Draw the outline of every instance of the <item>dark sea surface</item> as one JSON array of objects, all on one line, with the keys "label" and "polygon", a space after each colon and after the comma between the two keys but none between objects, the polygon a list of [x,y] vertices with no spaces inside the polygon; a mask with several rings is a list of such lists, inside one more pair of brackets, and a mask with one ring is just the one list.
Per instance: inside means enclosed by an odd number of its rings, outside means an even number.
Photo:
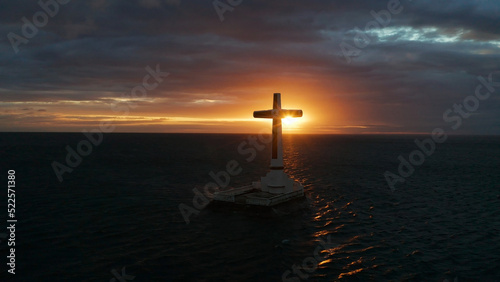
[{"label": "dark sea surface", "polygon": [[[305,208],[291,213],[259,217],[232,211],[214,211],[206,209],[190,216],[188,225],[179,210],[180,203],[193,208],[194,188],[201,190],[212,180],[208,173],[224,171],[228,162],[234,159],[242,167],[241,173],[230,178],[230,187],[246,186],[267,173],[270,156],[268,144],[252,158],[250,150],[241,155],[237,148],[249,149],[248,138],[256,135],[166,134],[105,134],[102,142],[69,173],[63,174],[63,182],[59,182],[51,165],[54,160],[66,165],[66,146],[76,149],[78,143],[86,138],[80,133],[0,133],[1,174],[4,178],[0,208],[2,233],[7,234],[7,170],[16,170],[16,276],[7,273],[8,244],[2,237],[0,281],[307,281],[367,281],[500,281],[500,137],[474,136],[451,136],[434,150],[404,183],[397,183],[392,193],[384,177],[386,170],[398,174],[399,154],[406,159],[416,147],[414,139],[424,139],[430,136],[285,135],[284,140],[286,172],[305,186],[308,202]],[[316,249],[321,250],[319,265],[314,257]]]}]

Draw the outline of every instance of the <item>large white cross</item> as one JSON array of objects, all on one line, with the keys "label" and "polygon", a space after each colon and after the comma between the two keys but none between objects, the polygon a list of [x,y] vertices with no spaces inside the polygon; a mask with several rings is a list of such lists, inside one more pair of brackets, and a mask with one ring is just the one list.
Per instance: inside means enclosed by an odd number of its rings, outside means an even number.
[{"label": "large white cross", "polygon": [[284,187],[285,185],[283,175],[283,160],[282,137],[282,126],[281,119],[287,117],[302,117],[302,110],[288,109],[281,109],[281,97],[280,93],[274,93],[273,104],[273,109],[261,111],[254,111],[253,116],[256,118],[273,118],[272,129],[272,155],[270,169],[273,176],[270,180],[268,184],[271,187]]}]

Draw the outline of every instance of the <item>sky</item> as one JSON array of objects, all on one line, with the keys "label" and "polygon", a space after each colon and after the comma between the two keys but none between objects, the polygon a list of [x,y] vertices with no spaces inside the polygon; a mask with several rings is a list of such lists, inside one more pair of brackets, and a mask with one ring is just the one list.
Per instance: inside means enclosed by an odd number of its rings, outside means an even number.
[{"label": "sky", "polygon": [[284,123],[284,133],[345,134],[374,134],[429,133],[438,127],[457,134],[500,134],[500,0],[441,0],[356,0],[352,1],[228,0],[205,1],[191,0],[71,0],[47,0],[35,1],[17,0],[0,2],[0,131],[80,132],[99,128],[100,123],[114,124],[114,132],[250,133],[270,131],[271,120],[253,118],[253,111],[271,109],[273,93],[282,93],[282,108],[303,109],[304,116]]}]

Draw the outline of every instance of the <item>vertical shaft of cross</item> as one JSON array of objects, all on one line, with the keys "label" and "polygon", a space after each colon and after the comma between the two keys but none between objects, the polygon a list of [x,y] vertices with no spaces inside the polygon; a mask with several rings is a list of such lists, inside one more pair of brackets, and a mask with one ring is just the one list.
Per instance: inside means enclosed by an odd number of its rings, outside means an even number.
[{"label": "vertical shaft of cross", "polygon": [[283,172],[283,157],[282,134],[282,118],[289,117],[302,117],[302,110],[284,109],[281,108],[281,93],[274,93],[273,100],[273,108],[270,110],[254,111],[253,116],[256,118],[268,118],[272,119],[272,147],[270,168],[271,170],[266,176],[261,179],[262,190],[273,193],[281,193],[286,190],[292,189],[293,181]]},{"label": "vertical shaft of cross", "polygon": [[283,170],[283,160],[282,139],[282,135],[281,108],[281,97],[280,93],[274,93],[273,102],[273,113],[272,136],[272,155],[270,169],[273,170]]}]

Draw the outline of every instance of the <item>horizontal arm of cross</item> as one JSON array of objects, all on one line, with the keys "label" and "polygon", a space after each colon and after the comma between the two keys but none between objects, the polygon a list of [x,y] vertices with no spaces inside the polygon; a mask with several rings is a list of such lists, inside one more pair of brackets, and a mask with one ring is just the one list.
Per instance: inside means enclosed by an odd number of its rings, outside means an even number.
[{"label": "horizontal arm of cross", "polygon": [[254,118],[276,118],[295,117],[302,117],[303,113],[302,114],[302,110],[288,109],[274,109],[272,110],[256,111],[255,110],[253,114]]}]

